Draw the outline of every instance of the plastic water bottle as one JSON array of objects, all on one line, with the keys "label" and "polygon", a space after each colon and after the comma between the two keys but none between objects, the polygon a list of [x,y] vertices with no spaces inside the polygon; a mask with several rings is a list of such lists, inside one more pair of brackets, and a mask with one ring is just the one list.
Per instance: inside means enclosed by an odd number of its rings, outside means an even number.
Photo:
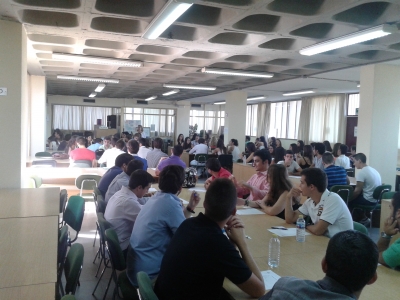
[{"label": "plastic water bottle", "polygon": [[246,159],[247,159],[245,154],[244,156],[243,154],[243,164],[246,165]]},{"label": "plastic water bottle", "polygon": [[280,254],[280,240],[279,240],[277,235],[275,233],[271,239],[270,238],[269,245],[269,249],[268,264],[271,268],[275,268],[279,266]]},{"label": "plastic water bottle", "polygon": [[296,241],[299,242],[305,242],[305,221],[303,217],[303,215],[299,215],[299,217],[296,223],[297,230],[296,231]]}]

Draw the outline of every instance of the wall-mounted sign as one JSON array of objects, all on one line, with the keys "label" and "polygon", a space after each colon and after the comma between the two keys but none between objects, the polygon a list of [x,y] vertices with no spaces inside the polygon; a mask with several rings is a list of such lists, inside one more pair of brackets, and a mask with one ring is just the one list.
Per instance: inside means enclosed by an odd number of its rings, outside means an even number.
[{"label": "wall-mounted sign", "polygon": [[7,95],[7,88],[3,87],[0,87],[0,96],[4,96]]}]

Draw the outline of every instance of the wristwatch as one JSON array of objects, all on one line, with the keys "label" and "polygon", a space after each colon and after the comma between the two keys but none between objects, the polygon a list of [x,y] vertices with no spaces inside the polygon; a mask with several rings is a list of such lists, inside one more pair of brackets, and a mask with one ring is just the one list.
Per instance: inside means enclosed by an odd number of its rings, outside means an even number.
[{"label": "wristwatch", "polygon": [[392,237],[393,236],[387,235],[383,230],[381,233],[381,237],[384,238],[389,239],[389,241]]}]

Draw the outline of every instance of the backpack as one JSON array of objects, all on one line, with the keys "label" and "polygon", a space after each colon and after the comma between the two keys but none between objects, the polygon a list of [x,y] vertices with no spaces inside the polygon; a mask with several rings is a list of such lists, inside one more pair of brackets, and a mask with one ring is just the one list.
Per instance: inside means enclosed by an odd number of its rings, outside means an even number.
[{"label": "backpack", "polygon": [[196,174],[197,176],[197,172],[195,168],[190,167],[185,169],[185,178],[184,182],[182,186],[184,188],[188,188],[195,187],[197,181]]}]

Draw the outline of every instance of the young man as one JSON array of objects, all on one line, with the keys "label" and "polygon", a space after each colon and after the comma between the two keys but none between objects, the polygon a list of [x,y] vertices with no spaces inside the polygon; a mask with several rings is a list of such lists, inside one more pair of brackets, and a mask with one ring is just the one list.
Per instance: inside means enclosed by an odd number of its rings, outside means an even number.
[{"label": "young man", "polygon": [[189,152],[189,154],[208,154],[208,147],[205,143],[205,139],[204,138],[200,138],[198,141],[198,144],[193,147]]},{"label": "young man", "polygon": [[270,291],[264,296],[259,300],[276,299],[294,300],[301,299],[318,299],[331,300],[346,299],[350,300],[359,298],[364,287],[374,283],[377,279],[378,249],[371,239],[365,234],[355,231],[349,230],[335,234],[329,241],[325,256],[321,261],[322,270],[326,275],[323,279],[316,282],[309,280],[305,280],[292,277],[283,277],[278,280]]},{"label": "young man", "polygon": [[139,150],[139,143],[134,139],[132,139],[128,141],[127,146],[128,153],[132,155],[135,160],[138,160],[142,162],[143,164],[143,170],[147,171],[148,166],[147,164],[147,160],[140,157],[137,154]]},{"label": "young man", "polygon": [[93,167],[96,161],[96,157],[95,152],[88,150],[85,146],[86,142],[85,138],[81,137],[80,136],[77,140],[77,144],[78,148],[76,148],[69,153],[71,154],[69,154],[72,165],[77,165],[81,163],[76,161],[90,161]]},{"label": "young man", "polygon": [[148,153],[146,159],[148,164],[148,168],[156,168],[159,162],[162,157],[168,157],[168,155],[161,151],[161,148],[163,144],[163,140],[160,138],[156,138],[153,143],[154,149]]},{"label": "young man", "polygon": [[279,161],[278,164],[283,164],[286,168],[289,176],[290,175],[299,176],[302,170],[302,169],[294,159],[294,155],[292,151],[291,150],[287,150],[285,156],[285,160],[283,161]]},{"label": "young man", "polygon": [[125,153],[118,156],[117,157],[115,161],[115,166],[114,166],[107,170],[107,171],[102,177],[99,182],[98,187],[104,199],[105,196],[109,186],[116,176],[122,173],[129,163],[129,162],[133,160],[132,156],[126,153]]},{"label": "young man", "polygon": [[205,189],[207,190],[211,182],[218,178],[230,178],[232,175],[229,171],[221,167],[220,161],[216,158],[209,158],[206,163],[206,168],[207,170],[212,176],[207,179],[204,184]]},{"label": "young man", "polygon": [[[224,292],[222,286],[225,277],[229,279],[246,293],[253,297],[260,297],[265,293],[264,280],[247,246],[243,223],[236,215],[236,190],[232,182],[228,179],[217,179],[210,184],[204,199],[205,214],[201,213],[196,217],[185,220],[177,230],[169,245],[162,261],[160,272],[155,285],[155,292],[160,300],[167,299],[183,300],[190,299],[220,299],[220,295]],[[228,238],[224,234],[225,230]]]},{"label": "young man", "polygon": [[136,170],[131,174],[128,187],[122,186],[120,191],[116,192],[108,201],[104,217],[111,225],[116,232],[120,243],[121,249],[126,252],[129,244],[129,239],[136,219],[142,207],[147,201],[150,198],[143,198],[147,193],[153,182],[153,178],[147,171],[141,170]]},{"label": "young man", "polygon": [[105,163],[108,168],[114,167],[116,158],[121,154],[126,153],[122,150],[125,146],[125,143],[123,139],[118,139],[120,140],[115,141],[115,138],[113,138],[111,143],[115,143],[115,147],[105,151],[101,157],[98,161],[99,164]]},{"label": "young man", "polygon": [[327,177],[327,188],[329,191],[331,187],[337,185],[348,185],[350,182],[349,178],[348,178],[346,170],[343,167],[334,165],[334,159],[333,154],[329,152],[325,152],[322,156],[322,160],[324,165],[324,171]]},{"label": "young man", "polygon": [[[338,194],[326,190],[326,176],[324,172],[317,168],[308,168],[301,172],[300,186],[292,188],[287,197],[285,212],[285,219],[288,224],[294,224],[300,215],[307,216],[309,215],[314,225],[310,225],[306,227],[310,232],[316,235],[324,235],[331,237],[339,232],[353,229],[353,223],[351,215],[345,203]],[[304,204],[297,210],[293,212],[292,201],[293,196],[296,198],[302,195],[308,197]]]},{"label": "young man", "polygon": [[349,169],[350,167],[350,159],[345,154],[347,153],[348,149],[347,145],[341,144],[338,151],[338,156],[335,161],[335,166],[339,166],[344,168],[345,169]]},{"label": "young man", "polygon": [[141,210],[135,222],[130,239],[130,246],[127,257],[127,275],[131,283],[135,286],[137,286],[136,274],[140,271],[146,272],[151,279],[155,278],[159,272],[162,258],[176,230],[185,219],[190,217],[200,200],[199,196],[193,191],[188,205],[184,208],[178,196],[181,190],[185,177],[185,172],[181,166],[171,165],[164,168],[159,177],[159,187],[161,191],[154,195]]},{"label": "young man", "polygon": [[[254,153],[253,164],[255,169],[257,173],[252,176],[246,183],[242,182],[238,183],[233,175],[231,177],[237,189],[238,199],[237,205],[248,205],[249,201],[262,200],[269,190],[269,184],[267,178],[268,167],[271,162],[271,156],[268,150],[264,149],[263,150],[259,150]],[[246,200],[242,199],[243,195],[244,196],[248,194],[250,194]]]},{"label": "young man", "polygon": [[237,162],[237,161],[240,157],[240,149],[238,147],[238,143],[237,139],[231,139],[228,146],[228,153],[231,154],[232,154],[232,158],[233,162]]},{"label": "young man", "polygon": [[88,146],[88,148],[87,149],[92,151],[95,152],[102,146],[103,142],[104,141],[100,138],[96,138],[95,140],[94,138],[94,143],[91,144],[93,145]]},{"label": "young man", "polygon": [[318,168],[322,170],[323,172],[324,168],[322,161],[322,156],[324,152],[325,154],[325,145],[322,143],[315,143],[315,146],[313,147],[314,151],[314,157],[313,162],[311,166],[311,168]]},{"label": "young man", "polygon": [[144,159],[147,159],[147,154],[152,151],[151,150],[151,149],[146,147],[147,145],[146,139],[142,138],[140,138],[139,141],[139,150],[137,154],[140,157]]},{"label": "young man", "polygon": [[185,169],[186,168],[186,164],[180,158],[183,152],[183,147],[180,145],[175,145],[171,150],[172,154],[171,156],[164,159],[162,158],[159,163],[156,169],[155,174],[158,176],[163,169],[167,166],[170,165],[178,165]]},{"label": "young man", "polygon": [[111,197],[123,187],[121,186],[128,186],[129,182],[130,176],[133,172],[139,169],[143,169],[143,164],[141,161],[137,160],[133,160],[128,163],[128,165],[124,168],[124,172],[123,172],[116,176],[110,184],[107,190],[107,191],[104,199],[107,203]]},{"label": "young man", "polygon": [[112,148],[114,146],[111,143],[112,136],[108,136],[104,138],[103,145],[100,146],[99,149],[108,150]]}]

